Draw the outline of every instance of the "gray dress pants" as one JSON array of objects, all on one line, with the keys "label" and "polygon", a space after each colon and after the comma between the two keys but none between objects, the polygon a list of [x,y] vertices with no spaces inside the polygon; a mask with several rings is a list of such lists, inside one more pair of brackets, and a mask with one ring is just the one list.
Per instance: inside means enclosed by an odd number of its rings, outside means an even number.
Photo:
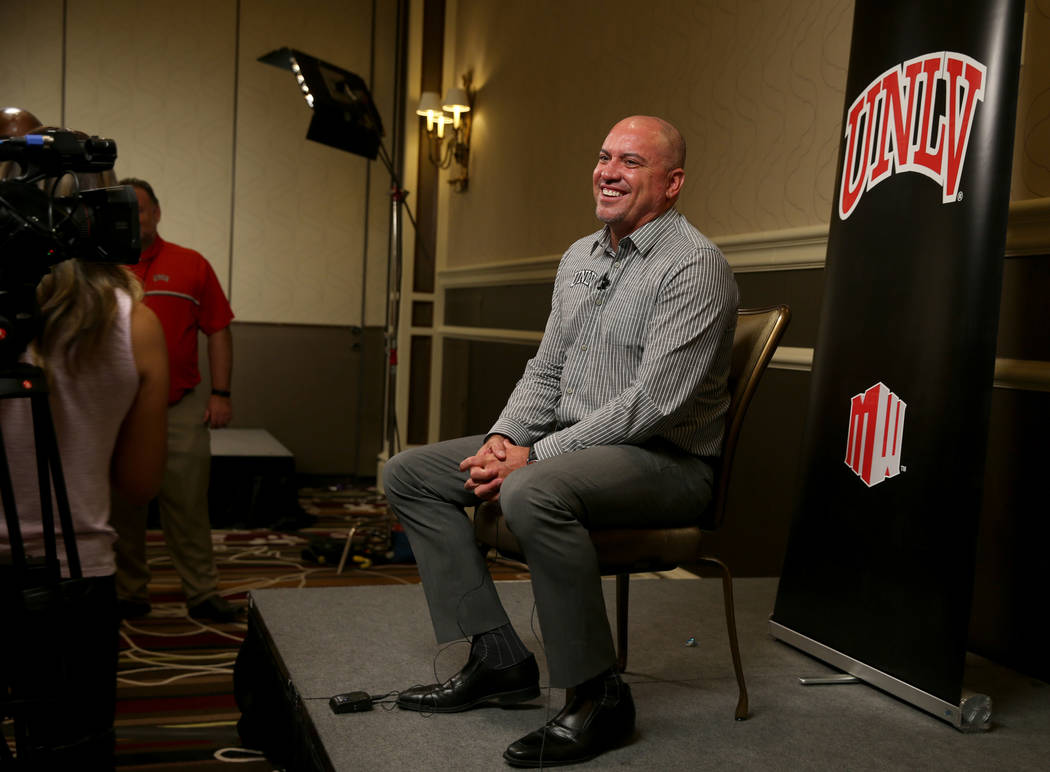
[{"label": "gray dress pants", "polygon": [[[587,528],[680,525],[696,522],[710,501],[713,471],[706,462],[657,440],[644,446],[621,445],[590,448],[530,464],[511,473],[500,488],[500,502],[507,524],[520,543],[527,559],[552,686],[566,689],[605,671],[615,662],[615,650],[604,603],[598,566]],[[485,437],[478,435],[406,450],[386,463],[383,476],[387,500],[406,531],[419,568],[437,640],[442,643],[493,629],[509,622],[474,537],[473,526],[464,509],[480,503],[463,485],[469,474],[457,470],[460,462],[480,449]]]}]

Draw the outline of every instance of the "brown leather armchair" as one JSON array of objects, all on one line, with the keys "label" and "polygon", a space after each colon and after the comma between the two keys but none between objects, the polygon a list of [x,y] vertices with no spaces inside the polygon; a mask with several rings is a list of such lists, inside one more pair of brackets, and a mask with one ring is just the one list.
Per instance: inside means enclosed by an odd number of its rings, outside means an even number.
[{"label": "brown leather armchair", "polygon": [[[703,533],[716,530],[723,523],[734,455],[744,417],[752,397],[790,319],[790,309],[785,304],[766,308],[739,310],[728,384],[731,399],[727,414],[720,466],[717,470],[712,501],[701,521],[695,527],[657,528],[593,529],[590,533],[603,575],[616,575],[616,621],[618,656],[617,665],[622,673],[627,660],[627,625],[630,573],[671,570],[681,564],[703,563],[718,567],[722,576],[727,626],[739,693],[735,714],[737,720],[746,719],[748,712],[748,702],[737,637],[731,574],[725,563],[700,551]],[[497,501],[480,504],[475,513],[475,531],[478,541],[516,559],[523,559],[523,554],[515,538],[503,521]]]}]

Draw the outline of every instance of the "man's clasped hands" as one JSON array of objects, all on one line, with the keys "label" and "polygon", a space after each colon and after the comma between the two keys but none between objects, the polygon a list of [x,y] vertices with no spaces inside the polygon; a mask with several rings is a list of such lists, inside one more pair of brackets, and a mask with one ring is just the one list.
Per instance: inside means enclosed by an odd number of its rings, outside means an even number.
[{"label": "man's clasped hands", "polygon": [[494,434],[487,438],[475,455],[466,458],[459,465],[460,471],[469,471],[470,475],[464,485],[466,489],[473,492],[478,498],[489,501],[498,499],[501,485],[510,473],[527,464],[530,447],[517,445],[504,435]]}]

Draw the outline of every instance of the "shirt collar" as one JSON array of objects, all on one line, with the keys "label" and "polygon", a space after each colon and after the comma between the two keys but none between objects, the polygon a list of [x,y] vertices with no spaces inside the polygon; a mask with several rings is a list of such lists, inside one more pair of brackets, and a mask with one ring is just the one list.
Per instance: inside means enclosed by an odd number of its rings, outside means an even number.
[{"label": "shirt collar", "polygon": [[[680,215],[674,207],[619,240],[619,253],[626,247],[631,247],[643,257],[648,254],[651,250],[674,225]],[[592,249],[592,255],[597,249],[599,254],[604,254],[611,246],[611,231],[608,224],[602,230],[597,233]]]}]

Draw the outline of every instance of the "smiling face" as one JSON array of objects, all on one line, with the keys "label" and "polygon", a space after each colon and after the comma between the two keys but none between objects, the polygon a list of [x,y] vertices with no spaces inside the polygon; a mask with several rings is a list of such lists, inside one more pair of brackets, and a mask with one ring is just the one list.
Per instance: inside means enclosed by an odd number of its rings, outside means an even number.
[{"label": "smiling face", "polygon": [[667,211],[678,197],[684,180],[684,171],[681,166],[685,146],[674,127],[660,119],[643,116],[636,116],[622,120],[613,127],[604,142],[592,178],[597,218],[611,227],[614,249],[620,239]]}]

